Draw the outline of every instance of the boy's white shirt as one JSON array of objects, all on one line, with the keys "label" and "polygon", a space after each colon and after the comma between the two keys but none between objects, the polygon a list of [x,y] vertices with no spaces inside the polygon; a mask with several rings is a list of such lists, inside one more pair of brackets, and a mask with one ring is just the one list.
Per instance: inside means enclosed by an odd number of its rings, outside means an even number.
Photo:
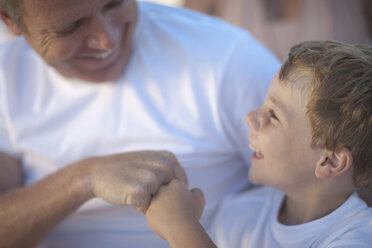
[{"label": "boy's white shirt", "polygon": [[364,247],[371,247],[372,237],[372,208],[368,208],[366,204],[360,199],[356,193],[352,194],[341,206],[328,215],[313,221],[298,225],[287,226],[278,222],[278,214],[284,195],[282,191],[267,187],[261,187],[254,190],[226,198],[220,209],[212,226],[211,235],[219,248],[237,247],[244,248],[256,247],[265,248],[275,248],[279,247],[292,248],[299,247],[303,248],[310,247],[319,248]]}]

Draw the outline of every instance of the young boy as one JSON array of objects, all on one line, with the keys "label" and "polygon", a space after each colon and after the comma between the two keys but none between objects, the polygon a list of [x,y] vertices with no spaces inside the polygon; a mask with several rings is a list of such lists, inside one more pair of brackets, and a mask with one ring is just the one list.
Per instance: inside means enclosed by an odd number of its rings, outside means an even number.
[{"label": "young boy", "polygon": [[[372,210],[358,196],[355,190],[365,188],[372,189],[372,49],[364,46],[357,46],[331,41],[323,42],[307,42],[294,46],[291,50],[287,59],[271,83],[265,102],[260,108],[247,114],[246,121],[250,128],[249,139],[253,151],[249,178],[252,183],[266,185],[271,187],[260,187],[226,199],[221,207],[213,225],[212,237],[220,248],[226,247],[312,247],[316,248],[367,247],[372,247]],[[151,228],[161,237],[167,240],[172,248],[216,247],[198,222],[203,208],[203,197],[201,191],[197,190],[188,191],[185,185],[177,181],[173,181],[168,185],[161,188],[158,195],[154,198],[146,214]]]}]

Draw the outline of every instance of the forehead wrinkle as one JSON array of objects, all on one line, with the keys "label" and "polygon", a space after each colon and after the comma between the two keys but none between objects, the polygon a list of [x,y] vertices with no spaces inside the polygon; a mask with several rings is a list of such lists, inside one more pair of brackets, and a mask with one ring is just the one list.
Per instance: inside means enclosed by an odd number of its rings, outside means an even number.
[{"label": "forehead wrinkle", "polygon": [[[50,16],[46,16],[46,20],[55,20],[54,23],[50,23],[49,26],[45,28],[40,31],[41,34],[45,34],[53,32],[63,28],[81,19],[87,18],[95,9],[101,9],[107,4],[113,0],[103,0],[95,5],[94,0],[90,0],[83,4],[76,5],[61,4],[66,1],[58,1],[60,8],[53,7],[52,11],[49,12],[48,12]],[[62,9],[66,9],[66,11],[61,11]],[[76,0],[72,1],[76,3]],[[58,10],[54,12],[53,10]]]},{"label": "forehead wrinkle", "polygon": [[[98,0],[62,0],[64,1],[56,0],[45,0],[43,1],[37,0],[25,1],[26,9],[28,13],[32,14],[29,21],[35,21],[40,24],[47,27],[42,31],[48,31],[46,29],[50,29],[57,28],[61,26],[66,25],[77,20],[90,15],[96,7],[102,5],[101,3],[97,4]],[[104,0],[105,3],[108,0]]]}]

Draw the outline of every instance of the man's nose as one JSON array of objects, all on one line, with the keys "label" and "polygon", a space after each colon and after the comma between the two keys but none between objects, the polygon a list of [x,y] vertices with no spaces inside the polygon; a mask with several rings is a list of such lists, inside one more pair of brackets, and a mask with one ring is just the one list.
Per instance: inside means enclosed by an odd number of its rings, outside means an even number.
[{"label": "man's nose", "polygon": [[246,114],[246,122],[249,127],[254,130],[258,131],[260,127],[259,119],[258,115],[257,110],[253,111],[252,111]]},{"label": "man's nose", "polygon": [[116,43],[115,38],[116,33],[115,29],[110,22],[104,18],[106,17],[101,14],[97,14],[91,19],[90,28],[89,26],[90,29],[85,42],[87,47],[92,49],[99,50],[111,50],[111,49],[115,48]]}]

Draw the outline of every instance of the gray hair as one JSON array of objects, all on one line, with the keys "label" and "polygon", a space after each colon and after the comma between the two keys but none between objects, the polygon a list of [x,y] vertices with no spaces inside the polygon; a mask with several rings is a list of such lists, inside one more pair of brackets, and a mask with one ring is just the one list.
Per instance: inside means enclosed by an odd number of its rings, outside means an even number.
[{"label": "gray hair", "polygon": [[7,13],[12,20],[23,30],[26,30],[24,23],[22,22],[22,18],[21,18],[24,13],[24,9],[22,5],[22,0],[0,0],[0,9]]}]

